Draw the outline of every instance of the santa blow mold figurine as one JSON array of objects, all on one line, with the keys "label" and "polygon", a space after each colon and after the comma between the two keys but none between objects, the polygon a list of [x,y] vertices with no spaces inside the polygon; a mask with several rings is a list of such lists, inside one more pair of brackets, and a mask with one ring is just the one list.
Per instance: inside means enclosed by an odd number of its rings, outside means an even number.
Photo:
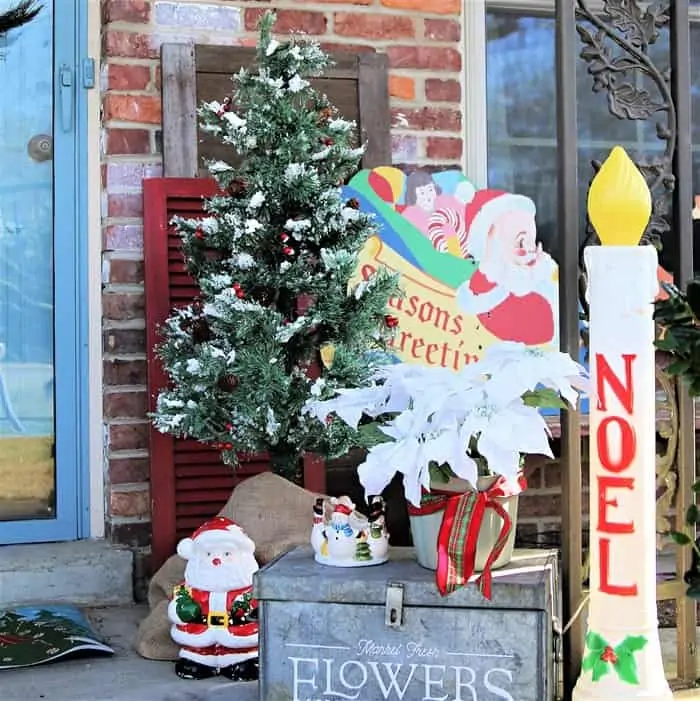
[{"label": "santa blow mold figurine", "polygon": [[178,676],[188,679],[201,679],[220,674],[235,681],[249,681],[258,679],[258,617],[257,602],[252,595],[252,578],[258,567],[254,556],[255,544],[235,522],[223,517],[218,517],[201,526],[191,537],[183,539],[178,545],[177,553],[187,561],[184,583],[175,587],[173,597],[168,608],[168,616],[172,623],[171,638],[181,646],[176,669]]}]

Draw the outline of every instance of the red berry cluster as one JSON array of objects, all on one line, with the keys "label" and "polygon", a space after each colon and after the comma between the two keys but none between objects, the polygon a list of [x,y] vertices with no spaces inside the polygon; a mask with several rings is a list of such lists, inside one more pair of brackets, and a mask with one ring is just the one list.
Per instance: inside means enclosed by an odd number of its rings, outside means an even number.
[{"label": "red berry cluster", "polygon": [[295,254],[295,249],[287,243],[291,240],[288,234],[282,231],[279,236],[280,241],[284,244],[282,248],[282,252],[284,255],[289,257]]},{"label": "red berry cluster", "polygon": [[387,326],[392,329],[398,326],[399,322],[398,318],[392,315],[385,315],[384,319]]},{"label": "red berry cluster", "polygon": [[220,119],[226,112],[232,111],[232,98],[228,96],[224,98],[221,109],[217,111],[217,115]]},{"label": "red berry cluster", "polygon": [[202,228],[198,227],[195,233],[195,237],[200,240],[204,239],[204,233]]},{"label": "red berry cluster", "polygon": [[232,285],[232,288],[239,299],[241,299],[245,296],[245,292],[243,290],[241,286],[238,282],[237,282]]}]

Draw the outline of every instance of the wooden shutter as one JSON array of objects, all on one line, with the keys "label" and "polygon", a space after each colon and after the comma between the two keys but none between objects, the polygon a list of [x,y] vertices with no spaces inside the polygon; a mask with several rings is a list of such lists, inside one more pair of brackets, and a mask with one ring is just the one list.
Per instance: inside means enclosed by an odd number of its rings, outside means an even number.
[{"label": "wooden shutter", "polygon": [[[235,485],[243,479],[268,470],[270,466],[266,455],[245,457],[235,475],[231,467],[223,464],[218,451],[195,441],[178,439],[163,434],[150,427],[150,471],[152,502],[152,546],[153,566],[157,568],[174,552],[178,540],[188,535],[204,521],[216,514],[227,501]],[[166,319],[174,307],[189,304],[197,294],[197,286],[186,270],[179,237],[169,223],[174,215],[193,217],[203,216],[203,199],[217,192],[213,181],[206,179],[157,178],[144,181],[144,243],[149,411],[154,411],[158,391],[166,385],[167,378],[153,350],[160,341],[158,328]],[[308,489],[322,493],[325,488],[325,463],[314,456],[304,456],[304,484]]]},{"label": "wooden shutter", "polygon": [[[206,177],[202,159],[220,159],[230,162],[232,158],[231,148],[225,146],[198,130],[196,109],[204,101],[220,100],[232,92],[231,76],[243,67],[250,67],[256,53],[252,48],[177,44],[163,44],[161,57],[162,77],[164,174],[175,177]],[[357,122],[367,148],[362,164],[363,169],[391,164],[390,117],[387,58],[385,54],[364,52],[359,54],[333,53],[334,64],[323,77],[314,81],[315,87],[326,94],[338,108],[343,117]]]}]

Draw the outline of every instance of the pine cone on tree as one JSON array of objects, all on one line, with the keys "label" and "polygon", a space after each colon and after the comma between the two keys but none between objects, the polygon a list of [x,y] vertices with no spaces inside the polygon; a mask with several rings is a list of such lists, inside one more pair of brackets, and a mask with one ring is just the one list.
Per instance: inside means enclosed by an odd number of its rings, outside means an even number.
[{"label": "pine cone on tree", "polygon": [[192,339],[196,345],[209,341],[212,336],[211,329],[208,322],[205,318],[199,318],[192,321],[191,328]]},{"label": "pine cone on tree", "polygon": [[239,380],[237,376],[233,375],[225,375],[219,379],[218,384],[219,389],[226,392],[232,392],[236,390],[239,384]]}]

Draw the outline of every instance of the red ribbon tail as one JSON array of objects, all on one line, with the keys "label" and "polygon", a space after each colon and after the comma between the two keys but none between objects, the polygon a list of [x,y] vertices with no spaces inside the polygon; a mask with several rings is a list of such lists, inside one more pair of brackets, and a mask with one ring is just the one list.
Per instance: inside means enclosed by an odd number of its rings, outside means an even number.
[{"label": "red ribbon tail", "polygon": [[486,505],[487,508],[492,508],[499,515],[503,522],[497,541],[488,557],[481,574],[477,580],[477,583],[482,594],[486,599],[490,600],[492,596],[492,566],[501,554],[506,544],[510,531],[512,523],[507,511],[497,501],[489,500]]}]

